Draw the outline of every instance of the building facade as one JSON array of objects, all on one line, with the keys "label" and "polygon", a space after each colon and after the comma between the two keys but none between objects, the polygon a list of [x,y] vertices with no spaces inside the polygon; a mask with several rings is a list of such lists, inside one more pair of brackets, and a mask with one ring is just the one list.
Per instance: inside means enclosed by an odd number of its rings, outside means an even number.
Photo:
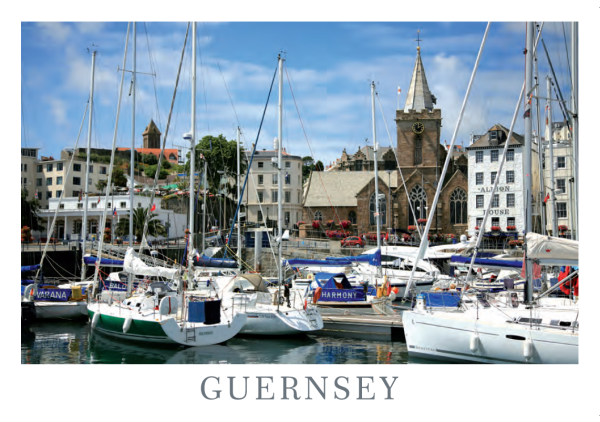
[{"label": "building facade", "polygon": [[[278,220],[278,189],[279,183],[283,184],[282,208],[283,212],[283,229],[292,229],[297,222],[302,220],[302,188],[302,158],[285,152],[285,147],[282,153],[283,178],[280,182],[277,169],[274,164],[273,159],[277,159],[278,154],[277,150],[257,150],[250,169],[249,178],[243,196],[243,202],[246,206],[246,221],[256,222],[262,225],[268,220],[272,222]],[[244,151],[246,162],[249,162],[253,151]]]}]

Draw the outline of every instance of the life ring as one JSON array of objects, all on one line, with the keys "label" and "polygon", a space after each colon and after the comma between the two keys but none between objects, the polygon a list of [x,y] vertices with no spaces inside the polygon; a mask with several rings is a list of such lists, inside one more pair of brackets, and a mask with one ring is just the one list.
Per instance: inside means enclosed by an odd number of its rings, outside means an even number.
[{"label": "life ring", "polygon": [[312,302],[313,300],[313,304],[316,304],[317,302],[320,298],[321,297],[322,289],[321,287],[317,287],[314,292]]}]

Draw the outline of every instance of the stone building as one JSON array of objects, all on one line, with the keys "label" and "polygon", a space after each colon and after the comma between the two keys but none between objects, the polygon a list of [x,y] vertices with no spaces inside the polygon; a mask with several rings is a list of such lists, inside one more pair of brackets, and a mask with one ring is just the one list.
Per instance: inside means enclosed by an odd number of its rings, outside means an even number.
[{"label": "stone building", "polygon": [[[360,171],[373,172],[374,168],[375,152],[373,146],[364,146],[366,147],[359,148],[357,152],[351,155],[347,153],[346,149],[343,150],[341,158],[336,160],[336,161],[331,168],[330,171]],[[378,170],[381,171],[397,169],[397,162],[392,147],[382,147],[380,146],[377,151]]]}]

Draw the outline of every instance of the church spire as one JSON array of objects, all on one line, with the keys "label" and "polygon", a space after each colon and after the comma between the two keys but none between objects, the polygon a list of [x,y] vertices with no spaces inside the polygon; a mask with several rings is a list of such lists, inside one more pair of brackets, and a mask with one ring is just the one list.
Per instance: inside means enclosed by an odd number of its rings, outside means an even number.
[{"label": "church spire", "polygon": [[[423,109],[427,109],[429,111],[433,111],[433,105],[436,104],[436,98],[431,93],[428,86],[423,65],[420,54],[420,44],[417,47],[417,57],[411,80],[410,86],[408,90],[407,98],[405,104],[404,111],[414,110],[419,112]],[[418,38],[414,40],[419,44],[423,40],[419,38],[419,30],[418,33]]]}]

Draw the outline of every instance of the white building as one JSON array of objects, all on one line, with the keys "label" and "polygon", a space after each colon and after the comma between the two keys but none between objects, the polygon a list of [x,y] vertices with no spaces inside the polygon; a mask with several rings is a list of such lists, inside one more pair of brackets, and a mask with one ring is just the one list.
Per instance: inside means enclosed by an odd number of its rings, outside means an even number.
[{"label": "white building", "polygon": [[[473,232],[477,226],[486,232],[491,231],[491,227],[496,226],[500,227],[502,232],[511,231],[506,228],[514,226],[521,236],[524,228],[523,155],[524,137],[514,132],[510,141],[506,159],[501,174],[497,173],[509,131],[506,127],[496,124],[467,148],[469,167],[468,177],[469,189],[468,209],[469,221],[469,231]],[[539,186],[538,154],[533,150],[532,159],[532,175],[534,198],[538,198]],[[482,224],[487,205],[490,199],[495,177],[500,177],[486,226],[482,228]],[[540,217],[536,207],[538,200],[534,204],[534,226],[539,223]],[[534,144],[531,149],[537,148]]]},{"label": "white building", "polygon": [[[105,207],[107,208],[107,227],[115,226],[122,217],[129,217],[130,212],[129,203],[129,195],[115,195],[106,200],[105,196],[90,197],[88,202],[87,223],[87,232],[90,236],[101,233],[100,223]],[[75,239],[82,233],[82,228],[85,200],[79,201],[77,197],[64,197],[61,202],[54,231],[51,237],[62,239]],[[152,212],[158,215],[157,219],[167,228],[168,238],[184,237],[184,231],[187,226],[187,216],[183,214],[176,214],[173,210],[162,210],[160,200],[155,199],[156,210]],[[50,228],[59,200],[52,197],[49,201],[49,209],[40,210],[39,216],[47,225],[46,231]],[[134,207],[141,208],[147,208],[150,203],[150,196],[134,195]],[[115,208],[117,216],[113,218]]]},{"label": "white building", "polygon": [[[276,150],[263,150],[256,151],[252,164],[249,178],[243,197],[243,202],[246,206],[246,221],[262,223],[266,220],[277,221],[278,217],[278,172],[271,159],[277,158],[278,154]],[[283,196],[282,200],[283,216],[283,229],[292,229],[296,222],[302,220],[302,158],[288,153],[284,149],[282,153],[283,169]],[[252,151],[245,151],[246,157],[246,162],[249,162]]]},{"label": "white building", "polygon": [[[571,135],[566,124],[562,122],[553,122],[552,127],[554,144],[552,145],[553,151],[553,163],[550,162],[550,146],[548,141],[544,142],[544,181],[545,191],[543,196],[550,194],[549,199],[546,204],[546,225],[548,233],[555,235],[561,234],[553,234],[552,207],[556,208],[557,226],[567,226],[568,229],[566,235],[572,238],[574,226],[574,214],[577,209],[573,192],[574,187],[573,180],[574,175],[573,171],[574,167],[573,162],[573,150],[571,140]],[[551,167],[553,167],[555,196],[556,200],[553,205],[553,196],[551,190]]]}]

